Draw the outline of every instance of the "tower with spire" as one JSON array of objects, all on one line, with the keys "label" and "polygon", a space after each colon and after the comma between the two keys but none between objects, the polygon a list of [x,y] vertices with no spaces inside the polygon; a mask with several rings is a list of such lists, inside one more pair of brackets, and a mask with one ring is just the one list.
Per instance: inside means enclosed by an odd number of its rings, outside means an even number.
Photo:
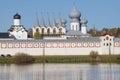
[{"label": "tower with spire", "polygon": [[48,40],[49,39],[54,39],[52,38],[57,39],[59,37],[60,40],[61,36],[65,36],[66,38],[69,37],[87,37],[91,36],[87,33],[87,25],[88,21],[85,19],[81,19],[80,16],[81,18],[81,14],[79,10],[75,7],[74,7],[69,14],[69,18],[71,19],[70,24],[70,30],[67,30],[66,32],[66,24],[67,22],[63,16],[61,19],[60,15],[57,20],[56,20],[54,17],[51,25],[50,21],[49,14],[48,17],[45,22],[45,20],[44,19],[42,15],[41,25],[39,26],[35,26],[33,29],[33,37],[35,33],[35,31],[39,29],[40,34],[44,37],[43,38],[44,40],[46,36]]},{"label": "tower with spire", "polygon": [[39,26],[34,26],[32,29],[33,33],[33,37],[35,33],[38,28],[40,33],[41,34],[43,39],[48,38],[54,38],[54,39],[63,37],[64,35],[65,37],[66,31],[66,24],[67,22],[64,18],[64,17],[61,18],[60,16],[57,21],[55,18],[56,17],[53,17],[52,22],[51,24],[51,22],[48,14],[47,12],[48,18],[47,16],[46,22],[43,17],[42,15],[41,22],[40,21],[41,25]]}]

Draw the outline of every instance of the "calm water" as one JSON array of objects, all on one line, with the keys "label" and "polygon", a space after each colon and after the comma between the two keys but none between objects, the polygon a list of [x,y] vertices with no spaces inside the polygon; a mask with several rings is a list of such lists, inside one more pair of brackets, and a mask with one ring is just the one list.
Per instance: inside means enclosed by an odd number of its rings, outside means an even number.
[{"label": "calm water", "polygon": [[99,64],[95,65],[87,64],[39,64],[23,65],[17,65],[14,64],[10,65],[0,65],[0,80],[120,80],[120,65],[118,64]]}]

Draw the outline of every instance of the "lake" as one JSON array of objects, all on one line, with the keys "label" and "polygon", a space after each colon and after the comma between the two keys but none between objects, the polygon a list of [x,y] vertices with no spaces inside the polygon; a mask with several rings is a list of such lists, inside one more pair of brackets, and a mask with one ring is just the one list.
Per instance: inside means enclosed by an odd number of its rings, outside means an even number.
[{"label": "lake", "polygon": [[81,64],[38,64],[22,65],[18,65],[12,64],[8,65],[4,64],[5,65],[1,64],[0,67],[0,80],[120,80],[120,65],[118,64],[94,64],[94,65],[87,63],[83,63]]}]

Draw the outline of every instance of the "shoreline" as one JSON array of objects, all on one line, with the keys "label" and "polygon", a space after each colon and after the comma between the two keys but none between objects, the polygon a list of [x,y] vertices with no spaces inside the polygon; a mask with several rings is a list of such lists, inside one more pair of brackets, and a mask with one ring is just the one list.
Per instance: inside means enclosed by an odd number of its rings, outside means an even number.
[{"label": "shoreline", "polygon": [[[89,55],[73,55],[71,56],[32,56],[32,59],[33,57],[32,63],[120,63],[120,55],[100,55],[95,58],[94,58]],[[10,57],[12,58],[0,58],[0,64],[14,64],[15,63],[16,65],[14,57]]]}]

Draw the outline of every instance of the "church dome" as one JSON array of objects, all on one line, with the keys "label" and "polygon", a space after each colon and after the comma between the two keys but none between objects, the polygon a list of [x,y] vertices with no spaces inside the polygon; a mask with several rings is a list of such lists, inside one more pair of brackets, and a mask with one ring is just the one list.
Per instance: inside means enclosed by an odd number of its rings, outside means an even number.
[{"label": "church dome", "polygon": [[14,19],[21,19],[21,17],[17,12],[14,16]]},{"label": "church dome", "polygon": [[85,19],[81,19],[80,23],[83,24],[87,24],[89,22]]},{"label": "church dome", "polygon": [[72,8],[74,9],[69,13],[69,17],[72,18],[80,18],[81,14],[76,8]]}]

